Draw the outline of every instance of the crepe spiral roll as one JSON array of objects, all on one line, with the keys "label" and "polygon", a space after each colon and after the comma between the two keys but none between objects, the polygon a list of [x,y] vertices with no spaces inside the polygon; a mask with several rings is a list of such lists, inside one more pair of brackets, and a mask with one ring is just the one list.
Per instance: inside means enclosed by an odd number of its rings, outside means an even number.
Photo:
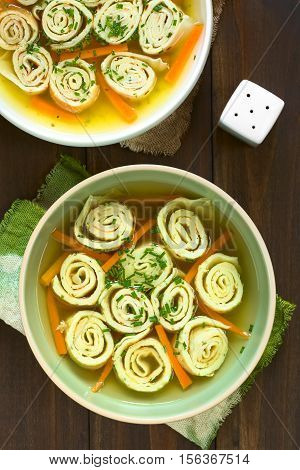
[{"label": "crepe spiral roll", "polygon": [[27,6],[28,7],[37,3],[40,0],[17,0],[17,2],[24,6]]},{"label": "crepe spiral roll", "polygon": [[125,279],[130,279],[131,284],[144,290],[149,290],[159,285],[168,277],[172,270],[173,264],[171,257],[168,253],[161,245],[149,244],[130,250],[130,252],[123,255],[121,259]]},{"label": "crepe spiral roll", "polygon": [[177,355],[177,358],[184,369],[191,374],[197,376],[213,376],[223,363],[228,351],[228,340],[225,331],[228,328],[223,323],[216,321],[204,316],[198,316],[188,322],[178,334],[174,341],[174,348]]},{"label": "crepe spiral roll", "polygon": [[0,48],[7,50],[15,50],[20,46],[24,46],[35,42],[38,36],[38,24],[36,20],[30,12],[24,9],[20,8],[8,7],[10,8],[0,11]]},{"label": "crepe spiral roll", "polygon": [[104,0],[101,4],[94,17],[94,30],[98,37],[108,43],[113,44],[119,44],[128,40],[134,33],[137,29],[141,16],[143,8],[142,0]]},{"label": "crepe spiral roll", "polygon": [[38,94],[44,92],[48,87],[51,72],[53,66],[52,59],[47,50],[34,44],[27,46],[22,46],[15,50],[12,57],[12,63],[1,64],[1,68],[0,73],[17,85],[20,88],[24,91],[31,94]]},{"label": "crepe spiral roll", "polygon": [[67,327],[65,337],[66,344],[69,355],[73,361],[83,368],[90,369],[97,369],[102,367],[112,355],[114,347],[114,341],[109,329],[103,322],[99,313],[95,311],[88,310],[84,310],[76,313],[70,318],[67,321]]},{"label": "crepe spiral roll", "polygon": [[69,304],[79,306],[92,306],[96,305],[101,294],[105,286],[105,274],[101,267],[96,260],[82,253],[75,253],[68,256],[63,263],[60,270],[60,274],[55,276],[52,282],[52,288],[54,292],[60,299]]},{"label": "crepe spiral roll", "polygon": [[154,308],[155,314],[160,324],[168,331],[178,331],[191,319],[197,307],[194,289],[185,281],[180,276],[178,271],[175,267],[169,277],[152,291],[151,300]]},{"label": "crepe spiral roll", "polygon": [[134,289],[130,288],[125,288],[118,284],[114,284],[103,292],[99,300],[100,308],[103,320],[113,329],[121,333],[138,333],[150,327],[155,318],[152,304],[145,294]]},{"label": "crepe spiral roll", "polygon": [[189,22],[189,17],[183,13],[179,7],[170,0],[152,0],[146,3],[139,25],[139,40],[142,50],[146,53],[152,55],[158,54],[166,51],[175,45],[182,35]]},{"label": "crepe spiral roll", "polygon": [[86,202],[81,212],[74,225],[74,234],[76,238],[81,244],[98,251],[113,251],[119,248],[132,236],[135,223],[135,219],[131,210],[125,205],[113,200],[108,200],[104,197],[90,196]]},{"label": "crepe spiral roll", "polygon": [[243,285],[240,279],[238,258],[225,255],[221,253],[213,254],[199,266],[195,281],[195,287],[203,303],[216,312],[224,313],[228,313],[240,304],[243,294]]},{"label": "crepe spiral roll", "polygon": [[127,52],[122,53],[112,53],[102,62],[101,69],[105,79],[109,86],[119,94],[129,99],[136,100],[143,98],[151,92],[155,86],[157,80],[156,73],[167,69],[168,65],[160,59],[152,59],[143,55]]},{"label": "crepe spiral roll", "polygon": [[90,64],[81,59],[76,59],[72,61],[65,60],[54,66],[50,79],[50,94],[52,98],[57,104],[59,106],[67,111],[74,113],[79,113],[90,107],[97,99],[100,93],[100,89],[96,82],[95,72]]},{"label": "crepe spiral roll", "polygon": [[115,347],[113,358],[114,370],[121,382],[129,388],[141,392],[155,392],[163,388],[172,379],[172,369],[170,361],[162,345],[157,339],[150,337],[146,338],[150,330],[147,330],[134,336],[124,337]]},{"label": "crepe spiral roll", "polygon": [[103,3],[103,0],[81,0],[83,4],[89,8],[92,8],[96,7],[102,3]]},{"label": "crepe spiral roll", "polygon": [[42,15],[42,27],[45,34],[51,43],[50,47],[54,50],[60,50],[74,48],[78,47],[86,40],[92,29],[93,17],[91,12],[82,2],[75,0],[52,0],[45,8]]},{"label": "crepe spiral roll", "polygon": [[184,260],[194,260],[200,257],[207,249],[209,240],[202,222],[203,217],[207,217],[212,207],[211,202],[205,198],[201,198],[196,200],[192,200],[184,198],[178,198],[169,202],[160,210],[157,218],[157,222],[161,238],[168,248],[176,258]]},{"label": "crepe spiral roll", "polygon": [[46,7],[48,3],[48,0],[39,0],[38,3],[36,3],[33,5],[31,10],[34,17],[39,21],[41,21],[42,12],[43,12]]}]

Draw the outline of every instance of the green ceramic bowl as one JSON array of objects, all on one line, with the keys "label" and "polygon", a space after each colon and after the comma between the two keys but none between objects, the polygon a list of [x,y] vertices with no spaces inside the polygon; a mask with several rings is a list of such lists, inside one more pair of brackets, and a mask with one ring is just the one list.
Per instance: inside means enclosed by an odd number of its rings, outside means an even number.
[{"label": "green ceramic bowl", "polygon": [[[38,361],[53,382],[70,397],[83,406],[101,415],[118,420],[134,423],[164,423],[192,416],[211,408],[234,392],[247,378],[258,362],[265,348],[271,332],[275,310],[275,281],[271,261],[263,240],[256,227],[244,211],[231,197],[214,185],[204,179],[184,171],[164,166],[144,165],[136,165],[110,170],[94,176],[77,185],[58,200],[47,212],[41,220],[32,235],[25,253],[20,280],[20,301],[23,323],[29,343]],[[168,188],[176,186],[176,193],[186,193],[196,196],[204,196],[210,198],[227,218],[241,249],[239,255],[245,289],[242,307],[228,317],[247,332],[250,324],[254,325],[251,338],[247,341],[229,332],[230,350],[223,365],[213,378],[195,378],[193,386],[183,392],[175,379],[158,394],[139,394],[129,390],[117,382],[113,375],[109,378],[101,392],[94,394],[89,390],[95,379],[95,372],[83,371],[68,358],[61,359],[57,354],[52,337],[45,304],[45,293],[39,284],[38,279],[44,252],[51,233],[56,227],[61,225],[63,215],[71,212],[85,201],[90,194],[104,193],[115,188],[129,187],[131,191],[145,185],[152,188],[153,193],[165,187],[167,181]],[[246,346],[244,350],[240,353],[242,346]]]}]

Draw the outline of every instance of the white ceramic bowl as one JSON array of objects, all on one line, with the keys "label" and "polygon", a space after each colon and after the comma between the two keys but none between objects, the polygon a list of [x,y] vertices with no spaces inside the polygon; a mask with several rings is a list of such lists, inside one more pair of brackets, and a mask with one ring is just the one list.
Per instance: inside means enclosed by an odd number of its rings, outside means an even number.
[{"label": "white ceramic bowl", "polygon": [[101,132],[101,127],[99,131],[87,132],[83,129],[82,132],[62,132],[31,119],[14,108],[6,96],[0,96],[0,113],[9,121],[22,130],[34,136],[50,142],[68,146],[89,147],[108,145],[122,141],[139,135],[158,124],[176,110],[189,94],[196,84],[205,65],[209,53],[211,42],[213,22],[212,0],[200,0],[201,18],[204,24],[204,31],[195,52],[196,60],[192,61],[191,70],[185,73],[180,83],[180,86],[174,88],[169,99],[160,106],[153,112],[144,117],[139,118],[136,123],[129,125],[125,125],[117,130]]},{"label": "white ceramic bowl", "polygon": [[[39,363],[55,384],[74,400],[91,411],[110,418],[133,423],[143,423],[148,424],[169,422],[193,416],[214,406],[232,394],[249,376],[261,357],[268,341],[274,320],[276,295],[274,275],[270,258],[263,240],[254,224],[242,208],[227,194],[216,186],[202,178],[182,170],[163,166],[149,165],[135,165],[109,170],[91,177],[71,189],[52,205],[39,222],[31,237],[25,253],[20,276],[20,304],[23,323],[28,341]],[[67,357],[62,362],[56,352],[49,324],[44,290],[39,284],[40,263],[46,246],[53,230],[61,224],[63,215],[69,214],[74,208],[82,205],[89,195],[108,192],[115,188],[120,188],[147,185],[165,186],[166,180],[179,193],[188,191],[195,197],[204,196],[212,200],[222,213],[229,217],[236,237],[240,237],[239,257],[243,271],[242,276],[245,283],[243,302],[243,313],[239,309],[228,317],[244,330],[248,331],[250,323],[254,325],[250,340],[246,341],[230,332],[230,349],[225,361],[214,377],[210,378],[194,379],[193,385],[183,392],[175,379],[160,394],[139,394],[115,383],[113,378],[106,383],[100,393],[91,393],[90,388],[95,380],[95,373],[83,372]],[[48,263],[41,270],[48,269]],[[244,345],[243,355],[239,353]]]}]

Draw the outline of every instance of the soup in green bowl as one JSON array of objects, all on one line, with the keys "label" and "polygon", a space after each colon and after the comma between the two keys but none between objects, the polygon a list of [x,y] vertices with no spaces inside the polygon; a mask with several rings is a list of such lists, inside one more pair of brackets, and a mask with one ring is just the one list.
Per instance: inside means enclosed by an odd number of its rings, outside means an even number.
[{"label": "soup in green bowl", "polygon": [[262,355],[271,331],[275,309],[275,283],[273,269],[265,244],[250,218],[232,198],[210,182],[184,171],[162,166],[137,165],[107,171],[87,179],[70,190],[47,211],[32,235],[25,253],[21,274],[20,303],[25,331],[32,350],[49,377],[70,397],[92,411],[111,418],[134,423],[164,423],[195,415],[215,405],[235,391],[249,375]]}]

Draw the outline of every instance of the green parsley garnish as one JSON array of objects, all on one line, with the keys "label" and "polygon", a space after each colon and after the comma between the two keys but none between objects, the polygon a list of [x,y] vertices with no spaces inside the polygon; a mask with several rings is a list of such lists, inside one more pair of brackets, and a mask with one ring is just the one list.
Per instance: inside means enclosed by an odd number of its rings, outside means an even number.
[{"label": "green parsley garnish", "polygon": [[176,285],[183,283],[183,279],[179,276],[176,276],[173,281]]}]

